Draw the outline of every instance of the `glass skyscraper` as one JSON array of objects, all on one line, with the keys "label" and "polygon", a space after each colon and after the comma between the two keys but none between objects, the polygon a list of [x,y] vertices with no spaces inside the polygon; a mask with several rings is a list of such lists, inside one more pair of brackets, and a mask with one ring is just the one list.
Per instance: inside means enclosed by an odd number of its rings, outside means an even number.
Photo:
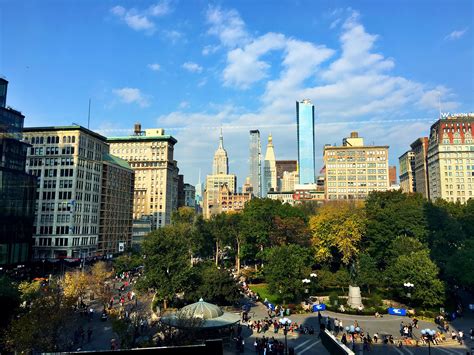
[{"label": "glass skyscraper", "polygon": [[300,102],[296,102],[297,130],[298,152],[298,164],[299,180],[300,184],[310,184],[315,183],[315,155],[314,157],[315,145],[314,118],[314,106],[309,99],[305,99]]},{"label": "glass skyscraper", "polygon": [[252,186],[254,196],[261,197],[261,169],[262,171],[261,162],[261,147],[260,134],[259,130],[250,130],[250,138],[249,161],[249,174],[250,182]]}]

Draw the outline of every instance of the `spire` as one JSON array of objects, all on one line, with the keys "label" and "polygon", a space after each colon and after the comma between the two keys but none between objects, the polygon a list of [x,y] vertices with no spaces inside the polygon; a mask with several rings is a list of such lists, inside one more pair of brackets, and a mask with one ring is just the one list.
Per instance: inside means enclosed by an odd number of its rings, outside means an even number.
[{"label": "spire", "polygon": [[224,149],[223,145],[223,141],[222,126],[220,130],[219,146],[218,148],[220,149]]},{"label": "spire", "polygon": [[271,131],[268,138],[268,145],[272,145],[273,146],[272,140],[272,136]]}]

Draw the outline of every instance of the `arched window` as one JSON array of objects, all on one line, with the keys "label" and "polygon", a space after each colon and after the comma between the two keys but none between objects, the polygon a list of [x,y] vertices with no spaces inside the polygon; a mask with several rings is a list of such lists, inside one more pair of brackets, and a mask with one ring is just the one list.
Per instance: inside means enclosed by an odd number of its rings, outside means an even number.
[{"label": "arched window", "polygon": [[65,143],[66,143],[66,136],[63,136],[62,142]]},{"label": "arched window", "polygon": [[72,136],[72,143],[75,143],[75,136]]}]

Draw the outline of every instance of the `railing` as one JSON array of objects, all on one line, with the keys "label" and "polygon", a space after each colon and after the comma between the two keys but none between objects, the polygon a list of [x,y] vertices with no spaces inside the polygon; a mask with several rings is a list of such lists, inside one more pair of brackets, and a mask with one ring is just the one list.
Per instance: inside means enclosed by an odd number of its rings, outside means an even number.
[{"label": "railing", "polygon": [[320,336],[323,344],[330,354],[335,355],[355,355],[355,353],[342,343],[332,334],[326,329],[324,331],[320,333]]}]

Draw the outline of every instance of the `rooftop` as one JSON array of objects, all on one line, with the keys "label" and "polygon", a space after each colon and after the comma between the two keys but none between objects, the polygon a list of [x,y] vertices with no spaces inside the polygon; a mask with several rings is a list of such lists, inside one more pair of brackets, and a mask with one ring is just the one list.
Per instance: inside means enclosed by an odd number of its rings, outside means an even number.
[{"label": "rooftop", "polygon": [[146,135],[141,136],[137,135],[138,136],[129,136],[113,137],[109,137],[107,138],[107,142],[112,142],[110,143],[119,142],[124,142],[145,141],[169,141],[174,144],[178,143],[177,142],[177,141],[173,136],[169,135],[164,135],[144,136]]},{"label": "rooftop", "polygon": [[72,125],[68,126],[59,126],[37,127],[24,127],[23,131],[24,133],[31,132],[64,131],[74,131],[79,130],[83,132],[93,136],[101,140],[105,141],[106,137],[103,136],[82,126],[78,125]]},{"label": "rooftop", "polygon": [[103,156],[104,161],[105,161],[129,170],[133,170],[130,166],[126,160],[120,158],[110,154],[106,153]]}]

